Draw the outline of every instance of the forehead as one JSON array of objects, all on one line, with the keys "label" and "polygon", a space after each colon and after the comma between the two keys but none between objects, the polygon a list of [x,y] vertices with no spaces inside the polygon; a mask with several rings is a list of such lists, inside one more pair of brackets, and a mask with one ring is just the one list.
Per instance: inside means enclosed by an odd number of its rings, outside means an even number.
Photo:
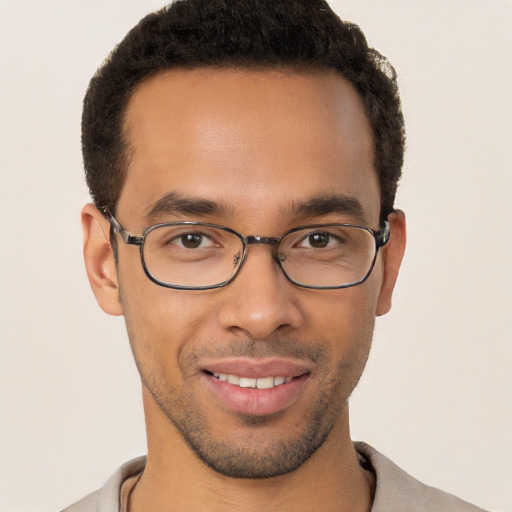
[{"label": "forehead", "polygon": [[178,193],[227,204],[231,212],[243,212],[263,218],[263,208],[272,216],[279,205],[326,194],[341,194],[357,198],[362,203],[369,218],[377,218],[380,209],[378,181],[373,164],[373,141],[369,124],[358,95],[350,84],[334,72],[299,72],[291,70],[200,69],[191,70],[175,69],[159,74],[140,85],[131,97],[126,113],[125,134],[130,150],[129,168],[118,207],[128,209],[130,214],[139,217],[166,193]]}]

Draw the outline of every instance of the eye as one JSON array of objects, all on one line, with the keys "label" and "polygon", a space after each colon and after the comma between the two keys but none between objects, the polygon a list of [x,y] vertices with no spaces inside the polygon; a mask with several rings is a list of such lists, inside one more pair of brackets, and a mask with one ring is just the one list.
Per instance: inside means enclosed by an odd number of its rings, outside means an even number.
[{"label": "eye", "polygon": [[318,231],[307,234],[298,244],[297,243],[298,247],[307,248],[320,249],[335,245],[339,243],[339,239],[331,233],[323,231],[323,232]]},{"label": "eye", "polygon": [[183,233],[175,237],[168,242],[170,243],[186,249],[193,249],[206,248],[215,246],[215,244],[211,238],[204,233],[198,232],[191,232],[187,233]]}]

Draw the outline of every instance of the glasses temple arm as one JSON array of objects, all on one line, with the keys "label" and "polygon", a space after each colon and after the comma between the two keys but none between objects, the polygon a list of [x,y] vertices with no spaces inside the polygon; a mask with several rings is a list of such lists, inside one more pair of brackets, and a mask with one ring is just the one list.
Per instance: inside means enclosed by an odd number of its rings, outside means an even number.
[{"label": "glasses temple arm", "polygon": [[379,230],[376,234],[377,240],[379,247],[382,246],[386,245],[389,240],[390,236],[390,229],[388,221],[384,221],[384,225],[382,229]]},{"label": "glasses temple arm", "polygon": [[143,237],[139,236],[134,236],[130,234],[127,230],[123,228],[119,222],[110,213],[106,212],[108,219],[114,230],[114,232],[119,233],[122,239],[125,244],[138,245],[142,244]]}]

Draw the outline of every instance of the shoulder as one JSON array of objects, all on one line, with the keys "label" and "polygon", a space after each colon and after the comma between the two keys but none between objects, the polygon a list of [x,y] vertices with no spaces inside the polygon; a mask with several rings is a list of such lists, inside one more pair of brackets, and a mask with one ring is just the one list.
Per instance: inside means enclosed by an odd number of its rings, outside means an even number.
[{"label": "shoulder", "polygon": [[113,473],[102,488],[86,496],[79,501],[62,510],[62,512],[118,512],[119,508],[119,499],[121,486],[126,479],[136,475],[144,469],[146,462],[146,457],[139,457],[124,464]]},{"label": "shoulder", "polygon": [[486,512],[481,509],[439,489],[423,484],[408,474],[386,457],[370,446],[364,443],[354,443],[356,451],[363,455],[370,463],[376,475],[376,488],[374,502],[371,512],[386,512],[390,510],[397,512],[437,512],[441,511],[458,512]]},{"label": "shoulder", "polygon": [[77,502],[62,510],[61,512],[96,512],[98,509],[98,502],[99,490],[86,496]]}]

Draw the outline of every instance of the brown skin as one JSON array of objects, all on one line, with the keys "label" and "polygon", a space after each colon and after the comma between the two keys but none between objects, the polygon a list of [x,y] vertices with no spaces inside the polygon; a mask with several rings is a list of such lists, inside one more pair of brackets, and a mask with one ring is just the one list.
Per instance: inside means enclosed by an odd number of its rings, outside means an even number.
[{"label": "brown skin", "polygon": [[[372,476],[360,468],[350,438],[347,400],[361,376],[370,348],[375,317],[387,313],[405,245],[405,216],[399,211],[390,215],[391,237],[368,280],[360,286],[338,290],[306,290],[288,282],[272,258],[269,246],[252,246],[240,273],[228,287],[210,291],[178,291],[157,286],[144,275],[137,248],[119,242],[119,262],[117,270],[108,240],[109,224],[92,204],[83,208],[85,259],[90,282],[100,306],[109,314],[124,315],[134,355],[141,374],[148,439],[148,464],[130,502],[130,511],[205,510],[283,511],[332,510],[369,511],[372,500]],[[245,235],[278,236],[294,226],[324,222],[350,222],[378,228],[380,206],[378,181],[372,162],[372,133],[356,92],[342,77],[330,72],[263,71],[198,69],[169,71],[147,81],[136,90],[128,106],[126,132],[132,151],[127,178],[115,213],[120,223],[133,234],[140,234],[148,225],[163,221],[196,220],[226,225]],[[254,357],[296,358],[308,365],[310,374],[298,400],[278,413],[253,421],[220,405],[205,385],[200,363],[206,356],[238,353]],[[233,478],[206,465],[184,439],[191,425],[201,430],[196,442],[214,458],[217,453],[212,446],[263,472],[275,470],[272,464],[284,456],[279,443],[294,447],[311,429],[315,412],[318,418],[310,456],[272,478],[256,479]],[[207,216],[162,215],[152,219],[143,218],[148,208],[170,191],[223,203],[227,211]],[[282,215],[291,202],[303,202],[315,196],[334,194],[354,197],[363,205],[361,216],[336,213],[305,217]],[[313,362],[313,350],[323,357]]]}]

